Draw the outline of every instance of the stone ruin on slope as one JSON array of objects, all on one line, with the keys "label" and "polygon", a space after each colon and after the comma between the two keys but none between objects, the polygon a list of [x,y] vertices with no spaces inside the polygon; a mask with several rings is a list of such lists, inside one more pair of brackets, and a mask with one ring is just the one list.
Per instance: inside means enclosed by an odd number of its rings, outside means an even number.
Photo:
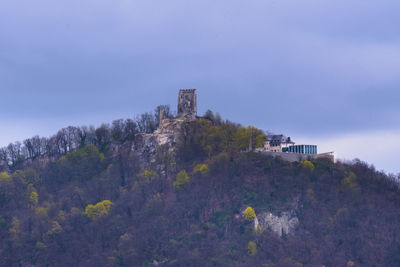
[{"label": "stone ruin on slope", "polygon": [[160,122],[158,128],[153,133],[145,134],[141,134],[136,143],[133,149],[144,159],[149,163],[154,163],[156,160],[156,156],[158,149],[162,149],[173,154],[175,151],[176,145],[179,139],[183,123],[197,120],[197,98],[196,89],[183,89],[179,91],[178,102],[178,113],[177,117],[171,118],[165,118],[163,109],[160,111],[159,118]]}]

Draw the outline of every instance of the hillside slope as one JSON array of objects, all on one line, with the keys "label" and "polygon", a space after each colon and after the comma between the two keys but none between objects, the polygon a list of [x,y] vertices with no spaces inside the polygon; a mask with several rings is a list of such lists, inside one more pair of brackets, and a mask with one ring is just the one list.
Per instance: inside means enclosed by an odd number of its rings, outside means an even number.
[{"label": "hillside slope", "polygon": [[[254,128],[246,128],[232,123],[212,120],[189,123],[181,128],[183,132],[173,154],[169,149],[158,148],[153,162],[146,161],[134,151],[135,140],[140,133],[122,127],[118,135],[113,126],[96,129],[98,136],[107,137],[72,145],[70,149],[49,155],[45,153],[27,160],[11,162],[0,176],[0,266],[291,266],[400,266],[400,191],[396,180],[359,161],[348,164],[321,159],[311,162],[288,162],[247,151],[249,135],[254,135],[254,140],[261,140],[261,132]],[[255,228],[254,220],[262,222],[265,217],[282,218],[288,213],[297,220],[288,231],[277,232],[275,225],[264,223],[264,229]],[[124,133],[133,133],[125,138]]]}]

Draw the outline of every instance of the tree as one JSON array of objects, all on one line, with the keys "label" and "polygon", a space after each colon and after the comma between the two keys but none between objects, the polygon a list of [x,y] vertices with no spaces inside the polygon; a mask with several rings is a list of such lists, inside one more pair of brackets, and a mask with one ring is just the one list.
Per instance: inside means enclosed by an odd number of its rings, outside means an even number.
[{"label": "tree", "polygon": [[36,206],[37,205],[39,200],[39,196],[37,192],[36,191],[32,191],[29,196],[29,201],[32,206]]},{"label": "tree", "polygon": [[85,181],[89,180],[102,171],[104,167],[104,154],[100,152],[98,148],[92,145],[88,145],[75,151],[69,153],[61,158],[57,163],[54,170],[55,174],[60,182],[66,182],[71,180],[80,181]]},{"label": "tree", "polygon": [[351,172],[342,180],[342,188],[349,189],[351,190],[357,188],[357,175],[355,173]]},{"label": "tree", "polygon": [[260,130],[255,127],[251,126],[247,127],[240,127],[235,133],[235,147],[237,151],[252,150],[257,149],[255,148],[263,147],[265,142],[265,134]]},{"label": "tree", "polygon": [[246,208],[243,213],[245,220],[252,221],[256,216],[256,214],[253,208],[249,206],[249,207]]},{"label": "tree", "polygon": [[103,200],[105,201],[100,202],[95,205],[90,204],[86,206],[84,213],[86,216],[93,220],[96,220],[101,217],[108,215],[113,204],[112,202],[108,200]]},{"label": "tree", "polygon": [[300,165],[304,168],[311,172],[313,172],[315,170],[315,166],[314,165],[311,161],[305,160],[303,161],[301,161]]},{"label": "tree", "polygon": [[127,119],[125,122],[124,135],[124,140],[127,141],[132,141],[134,140],[136,135],[138,132],[138,130],[137,123],[131,119]]},{"label": "tree", "polygon": [[112,122],[111,131],[111,135],[114,142],[116,142],[123,143],[125,138],[124,137],[124,131],[125,125],[123,120],[121,119],[117,120],[115,120]]},{"label": "tree", "polygon": [[20,220],[15,217],[13,217],[10,229],[9,230],[10,233],[13,240],[17,240],[21,232],[20,225]]},{"label": "tree", "polygon": [[96,145],[101,152],[106,152],[110,145],[112,140],[111,133],[110,129],[108,124],[102,124],[100,127],[95,130],[95,138],[96,136],[95,143]]},{"label": "tree", "polygon": [[257,245],[254,241],[250,241],[247,246],[248,254],[251,256],[255,256],[257,253]]},{"label": "tree", "polygon": [[190,177],[189,176],[185,170],[181,170],[176,176],[176,178],[173,184],[174,187],[179,188],[184,185],[188,183],[190,181]]},{"label": "tree", "polygon": [[194,168],[194,173],[201,173],[203,175],[207,175],[209,172],[209,168],[207,164],[197,164]]},{"label": "tree", "polygon": [[149,113],[145,113],[138,117],[137,120],[137,125],[140,133],[152,133],[157,128],[155,116],[153,114]]}]

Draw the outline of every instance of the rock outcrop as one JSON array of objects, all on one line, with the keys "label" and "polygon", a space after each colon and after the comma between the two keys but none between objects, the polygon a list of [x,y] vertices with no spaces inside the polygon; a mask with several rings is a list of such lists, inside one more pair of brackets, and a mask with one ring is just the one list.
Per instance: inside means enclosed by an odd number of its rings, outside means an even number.
[{"label": "rock outcrop", "polygon": [[136,140],[133,149],[142,159],[149,163],[154,163],[156,160],[157,150],[162,149],[166,152],[175,153],[176,145],[179,140],[183,123],[186,121],[182,118],[168,118],[162,120],[157,130],[152,133],[139,135]]},{"label": "rock outcrop", "polygon": [[277,216],[269,212],[265,212],[257,215],[257,216],[254,220],[254,227],[257,232],[262,232],[268,229],[276,233],[280,237],[284,235],[292,234],[299,223],[298,219],[293,212],[282,212],[281,216]]}]

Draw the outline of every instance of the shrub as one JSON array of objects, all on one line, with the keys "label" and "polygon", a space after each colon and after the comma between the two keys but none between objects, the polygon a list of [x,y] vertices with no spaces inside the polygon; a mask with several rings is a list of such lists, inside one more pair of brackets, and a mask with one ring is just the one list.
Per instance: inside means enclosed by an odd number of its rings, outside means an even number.
[{"label": "shrub", "polygon": [[197,164],[194,169],[194,172],[197,173],[201,173],[203,175],[207,175],[209,172],[209,168],[207,164]]},{"label": "shrub", "polygon": [[301,162],[300,165],[304,168],[310,171],[311,172],[313,172],[315,170],[315,166],[314,165],[311,161],[305,160]]},{"label": "shrub", "polygon": [[177,175],[175,180],[173,184],[174,187],[179,188],[185,184],[187,184],[190,180],[190,178],[185,170],[181,170]]},{"label": "shrub", "polygon": [[244,215],[245,220],[251,221],[252,220],[256,217],[256,214],[253,208],[249,206],[250,207],[247,207],[243,213]]},{"label": "shrub", "polygon": [[104,166],[104,161],[105,157],[104,154],[100,153],[96,146],[88,145],[75,151],[70,152],[66,155],[61,158],[56,166],[58,166],[57,173],[55,173],[56,177],[62,181],[59,182],[64,182],[72,180],[77,181],[87,181],[97,175],[103,170]]},{"label": "shrub", "polygon": [[0,181],[6,181],[10,179],[11,178],[10,175],[9,175],[5,172],[0,172]]}]

